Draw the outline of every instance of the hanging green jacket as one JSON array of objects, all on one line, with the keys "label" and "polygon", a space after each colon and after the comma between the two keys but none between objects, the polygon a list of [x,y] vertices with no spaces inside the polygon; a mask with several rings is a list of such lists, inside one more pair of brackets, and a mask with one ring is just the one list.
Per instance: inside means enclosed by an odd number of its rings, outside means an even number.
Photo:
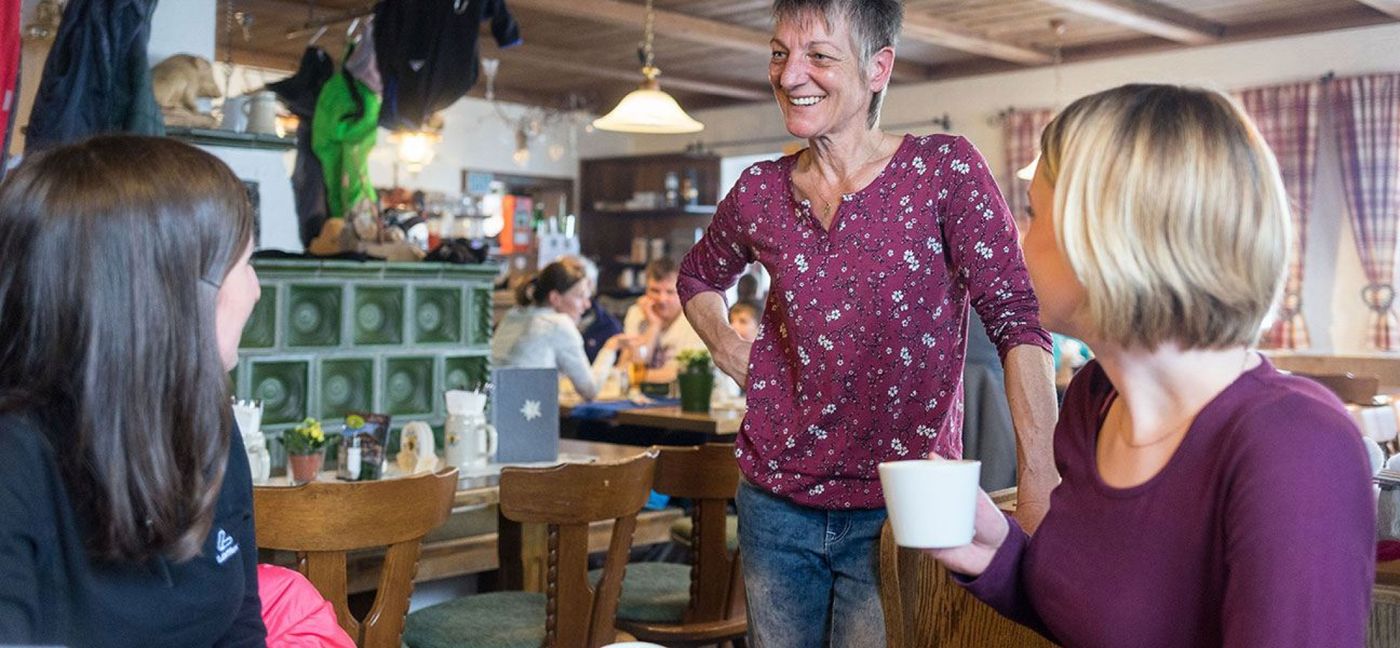
[{"label": "hanging green jacket", "polygon": [[368,157],[376,142],[381,100],[370,88],[342,71],[325,82],[317,100],[312,130],[312,149],[321,162],[325,177],[328,214],[333,218],[343,218],[360,199],[377,203],[377,197],[368,173]]}]

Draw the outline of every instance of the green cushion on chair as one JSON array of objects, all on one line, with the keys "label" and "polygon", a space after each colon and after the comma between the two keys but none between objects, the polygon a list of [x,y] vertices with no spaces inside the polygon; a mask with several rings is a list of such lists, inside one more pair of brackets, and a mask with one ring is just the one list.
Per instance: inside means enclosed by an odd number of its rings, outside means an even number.
[{"label": "green cushion on chair", "polygon": [[509,591],[473,595],[431,606],[409,614],[406,619],[402,642],[410,648],[538,648],[545,639],[546,605],[546,594]]},{"label": "green cushion on chair", "polygon": [[[643,562],[627,564],[617,615],[617,619],[648,622],[681,623],[690,598],[690,566],[668,563]],[[599,569],[590,572],[590,582],[596,586],[603,572]]]},{"label": "green cushion on chair", "polygon": [[[671,527],[671,537],[673,541],[691,547],[693,520],[690,516],[684,516],[674,521]],[[726,548],[731,552],[738,549],[738,539],[737,534],[738,520],[736,515],[731,514],[726,516]]]}]

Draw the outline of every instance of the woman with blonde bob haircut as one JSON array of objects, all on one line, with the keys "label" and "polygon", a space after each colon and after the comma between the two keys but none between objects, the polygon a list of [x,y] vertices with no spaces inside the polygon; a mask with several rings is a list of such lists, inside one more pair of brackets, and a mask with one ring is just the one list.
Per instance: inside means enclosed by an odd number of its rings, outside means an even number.
[{"label": "woman with blonde bob haircut", "polygon": [[1313,382],[1279,372],[1253,349],[1260,326],[1280,290],[1290,237],[1287,200],[1273,156],[1243,111],[1217,92],[1163,85],[1129,85],[1079,99],[1055,118],[1042,135],[1042,158],[1029,192],[1034,217],[1022,246],[1046,327],[1085,340],[1098,356],[1071,382],[1055,432],[1054,451],[1062,482],[1052,493],[1049,513],[1032,538],[982,496],[971,545],[930,551],[976,595],[1002,613],[1067,646],[1362,646],[1374,571],[1374,507],[1366,456],[1355,424],[1335,396]]}]

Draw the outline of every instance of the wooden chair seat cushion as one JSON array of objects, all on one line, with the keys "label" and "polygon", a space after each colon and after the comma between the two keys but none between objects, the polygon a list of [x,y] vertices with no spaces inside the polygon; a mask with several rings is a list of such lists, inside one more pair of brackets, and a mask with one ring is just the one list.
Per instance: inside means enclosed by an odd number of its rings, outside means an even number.
[{"label": "wooden chair seat cushion", "polygon": [[[686,546],[691,546],[693,529],[693,518],[689,516],[683,516],[671,524],[671,537],[673,541]],[[730,513],[726,518],[726,548],[731,552],[736,551],[738,547],[738,516]]]},{"label": "wooden chair seat cushion", "polygon": [[468,596],[428,607],[409,614],[406,619],[403,637],[404,646],[411,648],[537,648],[544,643],[547,599],[545,594],[513,591],[507,591]]},{"label": "wooden chair seat cushion", "polygon": [[[625,620],[658,623],[681,623],[690,598],[690,565],[652,562],[629,563],[625,573],[616,617],[620,620]],[[589,581],[595,585],[601,577],[602,569],[589,571]]]}]

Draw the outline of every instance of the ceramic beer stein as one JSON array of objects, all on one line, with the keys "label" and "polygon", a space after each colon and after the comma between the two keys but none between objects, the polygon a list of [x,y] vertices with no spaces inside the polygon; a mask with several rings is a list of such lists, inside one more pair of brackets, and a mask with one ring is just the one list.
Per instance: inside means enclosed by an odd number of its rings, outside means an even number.
[{"label": "ceramic beer stein", "polygon": [[485,421],[484,415],[470,414],[468,415],[449,415],[445,425],[445,457],[448,465],[459,467],[477,467],[489,463],[497,445],[497,430]]}]

